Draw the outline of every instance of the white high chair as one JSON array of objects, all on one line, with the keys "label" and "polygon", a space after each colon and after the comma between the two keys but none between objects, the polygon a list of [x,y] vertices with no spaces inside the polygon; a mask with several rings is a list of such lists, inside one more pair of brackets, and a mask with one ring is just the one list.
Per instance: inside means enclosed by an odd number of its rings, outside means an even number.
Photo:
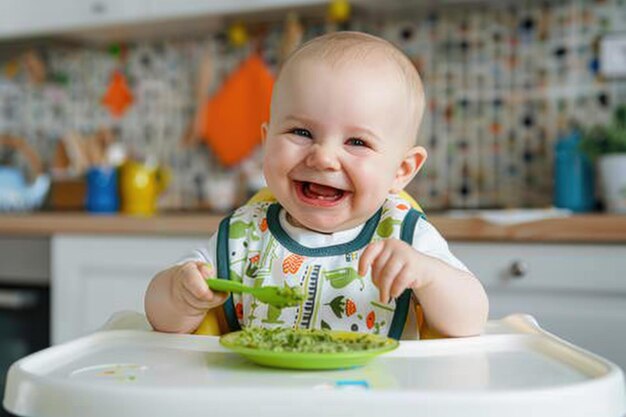
[{"label": "white high chair", "polygon": [[543,330],[531,316],[515,315],[489,322],[483,335],[470,338],[402,341],[397,350],[379,357],[364,367],[334,371],[293,371],[259,367],[220,347],[217,336],[165,334],[151,331],[144,315],[125,311],[113,316],[100,332],[35,353],[14,363],[8,374],[4,405],[13,414],[32,417],[163,417],[167,416],[204,417],[208,415],[293,417],[402,415],[438,417],[556,417],[622,417],[626,413],[624,376],[618,367]]}]

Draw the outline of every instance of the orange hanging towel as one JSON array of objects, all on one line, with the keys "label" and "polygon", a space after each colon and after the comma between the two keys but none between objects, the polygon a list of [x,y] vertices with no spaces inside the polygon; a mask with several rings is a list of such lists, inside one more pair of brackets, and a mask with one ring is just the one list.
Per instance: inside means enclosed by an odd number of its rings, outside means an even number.
[{"label": "orange hanging towel", "polygon": [[213,150],[221,162],[226,166],[233,165],[246,158],[261,141],[261,124],[269,120],[270,103],[274,77],[258,54],[251,54],[227,79],[219,91],[206,103],[202,112],[202,119],[200,123],[200,134],[206,142]]},{"label": "orange hanging towel", "polygon": [[127,82],[126,78],[122,72],[117,69],[113,74],[106,92],[102,100],[102,104],[107,107],[112,115],[119,118],[133,102],[133,96]]}]

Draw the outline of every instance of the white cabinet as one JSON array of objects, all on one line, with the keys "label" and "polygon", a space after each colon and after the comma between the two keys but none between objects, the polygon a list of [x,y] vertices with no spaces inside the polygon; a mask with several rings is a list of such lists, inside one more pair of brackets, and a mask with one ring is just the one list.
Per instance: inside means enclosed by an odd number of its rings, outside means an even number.
[{"label": "white cabinet", "polygon": [[593,245],[478,243],[455,243],[450,245],[452,250],[475,274],[483,282],[489,296],[490,306],[490,318],[498,318],[515,313],[527,313],[533,315],[542,327],[571,342],[609,359],[626,369],[626,246],[612,245]]},{"label": "white cabinet", "polygon": [[49,285],[50,277],[50,245],[49,238],[42,237],[0,236],[0,283],[5,283],[17,285],[30,285],[45,286]]},{"label": "white cabinet", "polygon": [[47,34],[96,27],[109,24],[125,23],[145,18],[148,7],[148,0],[38,0],[18,1],[0,0],[0,36],[5,37]]},{"label": "white cabinet", "polygon": [[149,0],[150,4],[149,9],[149,17],[154,18],[199,17],[203,15],[223,15],[267,11],[284,8],[320,5],[328,3],[328,0]]},{"label": "white cabinet", "polygon": [[131,309],[143,313],[144,309],[143,304],[144,294],[148,284],[155,273],[188,255],[195,249],[207,243],[207,238],[172,237],[164,238],[145,236],[136,237],[120,236],[87,236],[57,235],[52,238],[52,269],[51,273],[52,297],[52,343],[56,344],[73,339],[92,332],[100,328],[114,312]]},{"label": "white cabinet", "polygon": [[[0,0],[0,38],[7,38],[65,33],[75,33],[82,37],[89,38],[91,31],[98,34],[100,38],[115,37],[123,27],[122,32],[132,38],[134,29],[144,35],[148,32],[160,35],[163,21],[196,20],[211,17],[219,17],[227,15],[261,12],[308,6],[325,5],[328,0],[32,0],[22,1]],[[184,26],[176,26],[177,30],[185,30]]]}]

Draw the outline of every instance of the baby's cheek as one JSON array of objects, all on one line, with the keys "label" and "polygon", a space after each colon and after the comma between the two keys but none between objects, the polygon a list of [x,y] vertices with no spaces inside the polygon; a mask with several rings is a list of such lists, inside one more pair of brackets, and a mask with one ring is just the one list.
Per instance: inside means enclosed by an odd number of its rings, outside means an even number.
[{"label": "baby's cheek", "polygon": [[281,171],[285,160],[287,159],[279,149],[271,148],[267,149],[263,164],[263,172],[266,177]]},{"label": "baby's cheek", "polygon": [[380,194],[381,190],[386,188],[390,182],[384,170],[386,167],[379,165],[373,165],[371,166],[363,166],[359,167],[359,171],[356,175],[354,181],[358,183],[361,191],[371,195],[375,195]]}]

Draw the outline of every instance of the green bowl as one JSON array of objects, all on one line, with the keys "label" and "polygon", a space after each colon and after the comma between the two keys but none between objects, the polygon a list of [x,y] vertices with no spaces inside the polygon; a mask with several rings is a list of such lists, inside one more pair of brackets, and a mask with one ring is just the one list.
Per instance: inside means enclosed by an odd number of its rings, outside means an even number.
[{"label": "green bowl", "polygon": [[[369,336],[385,339],[385,344],[381,347],[368,350],[334,353],[279,352],[268,350],[243,347],[236,344],[236,340],[241,332],[238,331],[221,336],[220,341],[221,345],[243,356],[253,362],[260,365],[278,368],[309,370],[323,370],[352,368],[364,365],[375,357],[384,353],[389,352],[397,348],[399,344],[397,340],[381,336],[373,335]],[[334,337],[347,339],[359,337],[361,334],[355,332],[338,331],[329,331]]]}]

